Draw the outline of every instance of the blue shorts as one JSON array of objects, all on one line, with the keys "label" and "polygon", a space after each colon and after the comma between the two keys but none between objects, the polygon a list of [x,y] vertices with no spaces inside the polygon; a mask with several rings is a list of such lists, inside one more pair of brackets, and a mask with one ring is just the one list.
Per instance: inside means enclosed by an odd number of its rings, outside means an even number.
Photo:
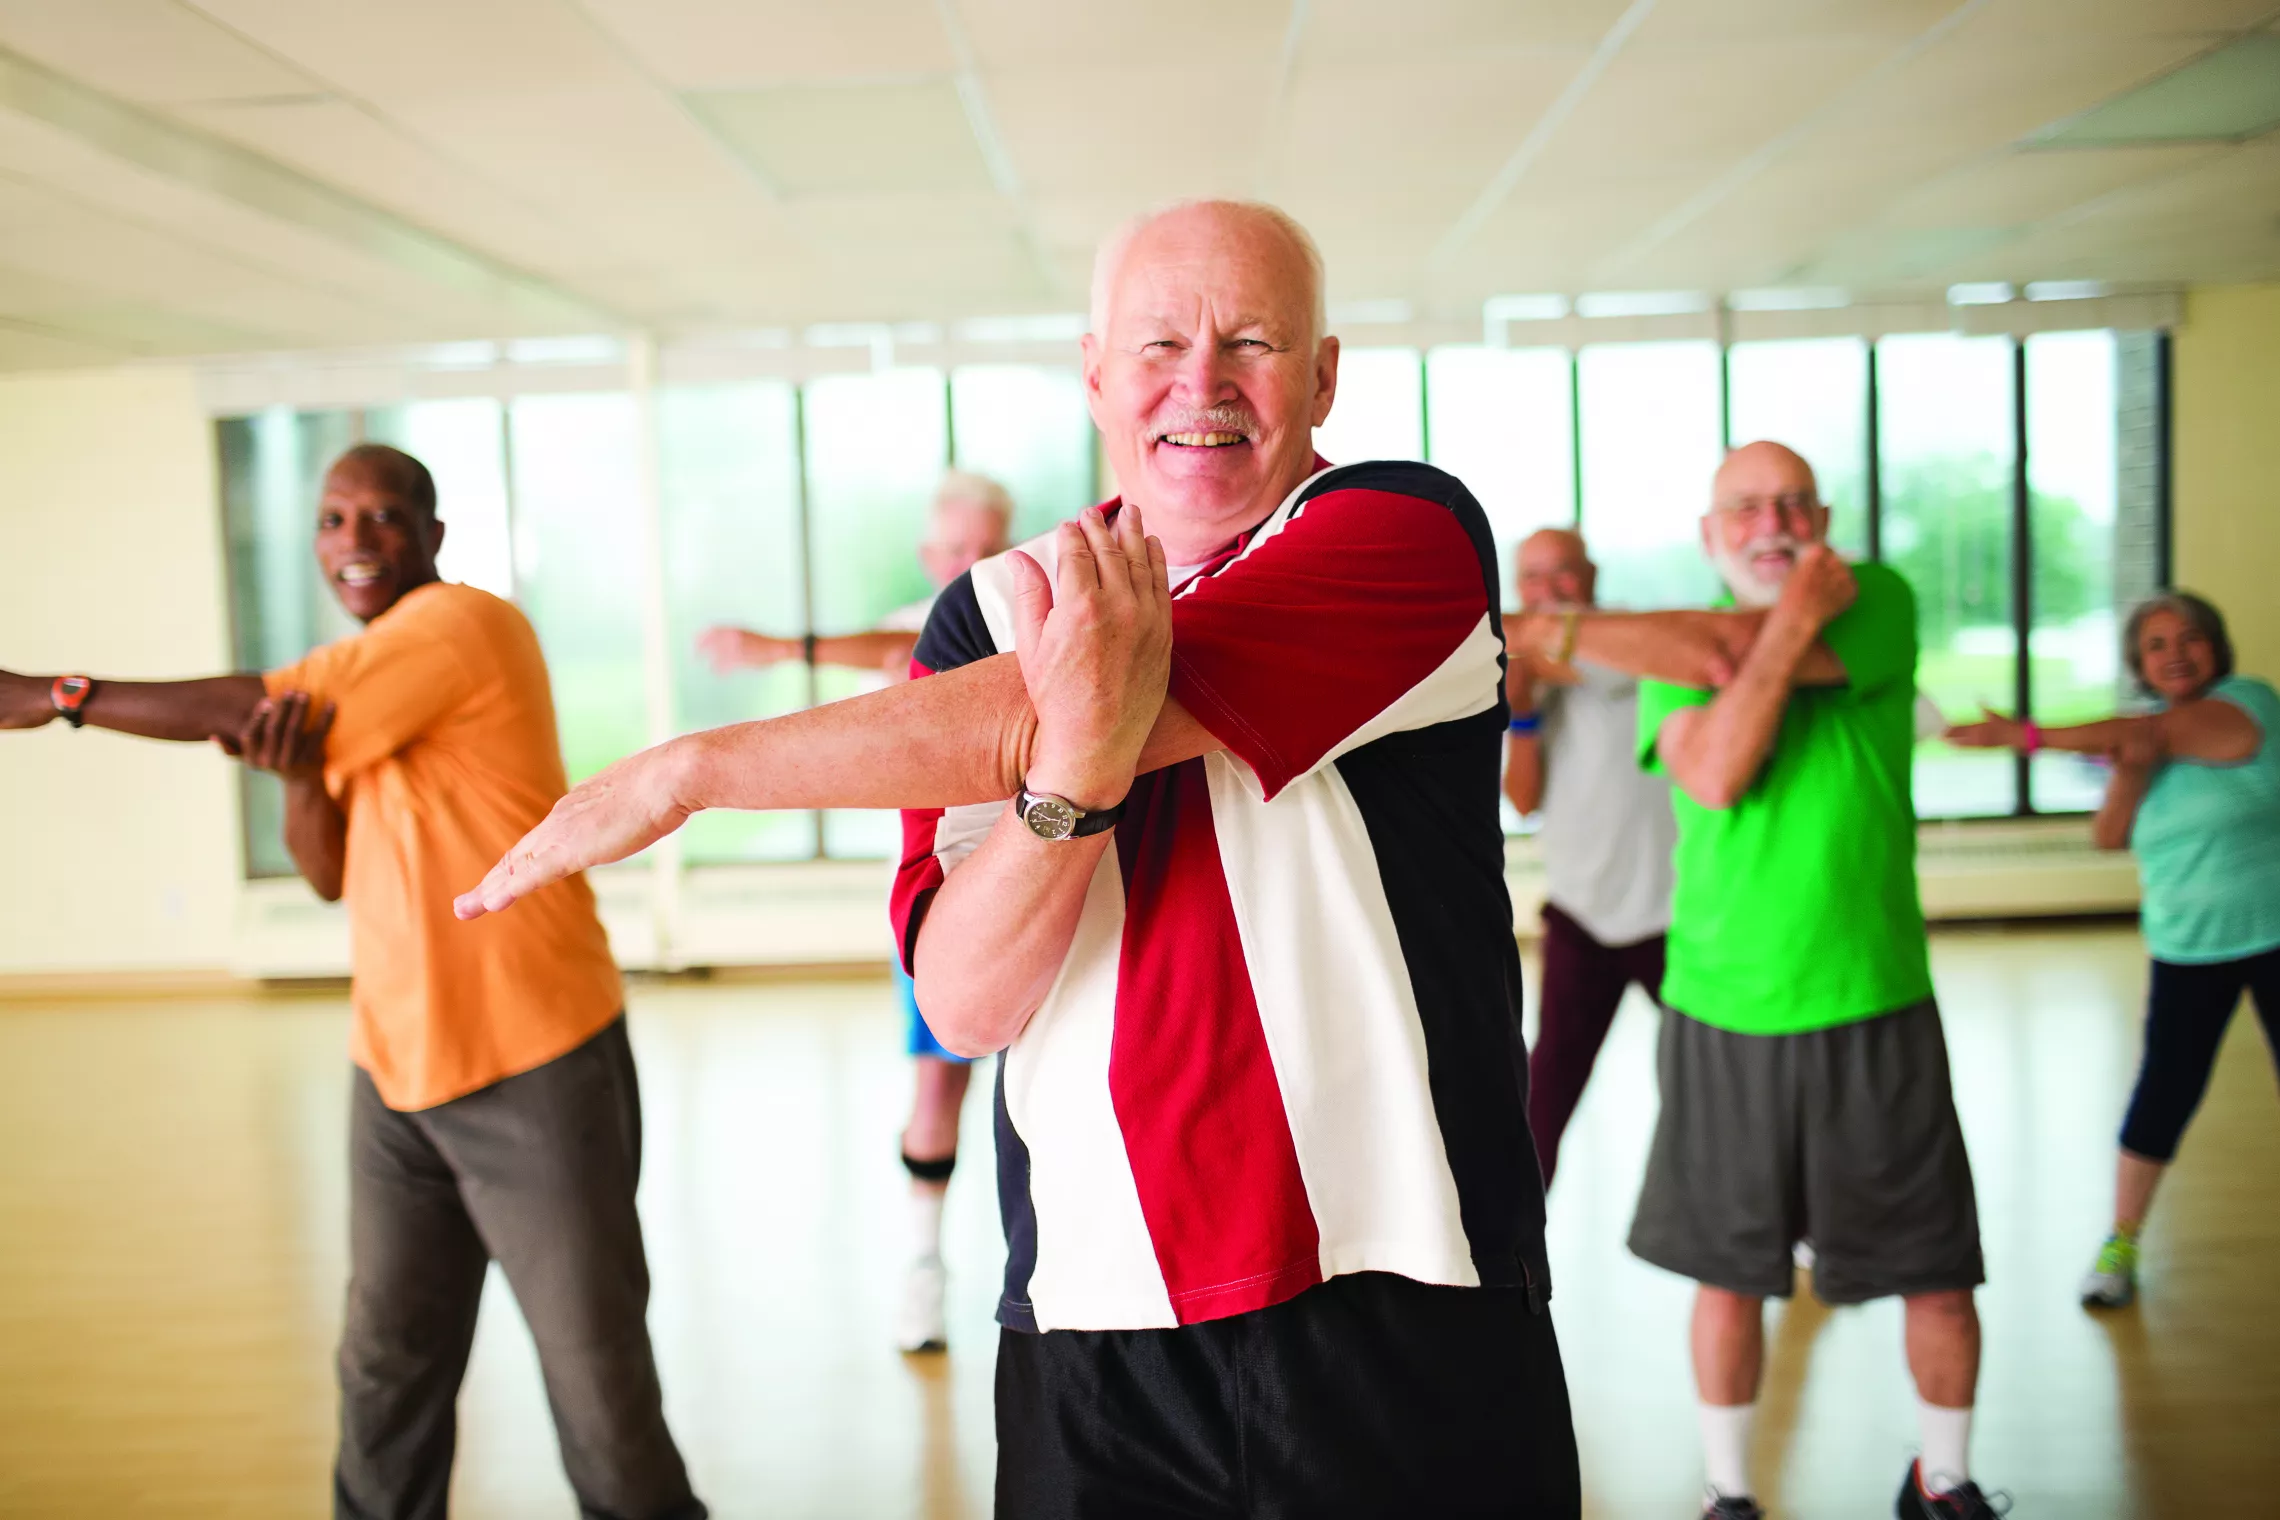
[{"label": "blue shorts", "polygon": [[906,1013],[907,1049],[910,1056],[936,1059],[965,1065],[971,1058],[958,1056],[946,1050],[935,1037],[920,1011],[915,996],[915,983],[898,961],[893,964],[893,974]]}]

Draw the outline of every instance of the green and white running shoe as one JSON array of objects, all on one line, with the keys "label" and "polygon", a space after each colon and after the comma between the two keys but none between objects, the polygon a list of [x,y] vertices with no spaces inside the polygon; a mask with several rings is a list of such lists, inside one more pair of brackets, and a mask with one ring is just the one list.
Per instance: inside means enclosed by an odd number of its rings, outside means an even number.
[{"label": "green and white running shoe", "polygon": [[2138,1249],[2136,1241],[2118,1233],[2109,1235],[2103,1244],[2092,1269],[2080,1287],[2080,1300],[2086,1308],[2121,1308],[2131,1303],[2135,1298]]}]

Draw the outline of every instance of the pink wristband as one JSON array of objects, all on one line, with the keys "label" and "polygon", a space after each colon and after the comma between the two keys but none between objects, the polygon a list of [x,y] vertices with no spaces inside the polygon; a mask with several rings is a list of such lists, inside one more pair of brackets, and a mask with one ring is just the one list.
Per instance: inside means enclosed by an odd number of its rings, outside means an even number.
[{"label": "pink wristband", "polygon": [[2022,743],[2021,753],[2030,756],[2038,752],[2043,746],[2042,732],[2037,724],[2030,720],[2022,723]]}]

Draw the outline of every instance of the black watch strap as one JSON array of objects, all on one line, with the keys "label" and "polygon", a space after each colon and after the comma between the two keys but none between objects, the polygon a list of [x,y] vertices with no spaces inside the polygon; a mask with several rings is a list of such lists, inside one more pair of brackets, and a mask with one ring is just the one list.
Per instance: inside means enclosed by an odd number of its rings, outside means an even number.
[{"label": "black watch strap", "polygon": [[1071,837],[1088,837],[1111,829],[1120,821],[1126,809],[1126,803],[1121,801],[1113,806],[1084,813],[1075,826]]},{"label": "black watch strap", "polygon": [[1114,827],[1124,814],[1127,802],[1121,801],[1110,807],[1087,811],[1054,794],[1033,792],[1025,787],[1014,800],[1015,811],[1032,832],[1047,840],[1062,840],[1096,835]]}]

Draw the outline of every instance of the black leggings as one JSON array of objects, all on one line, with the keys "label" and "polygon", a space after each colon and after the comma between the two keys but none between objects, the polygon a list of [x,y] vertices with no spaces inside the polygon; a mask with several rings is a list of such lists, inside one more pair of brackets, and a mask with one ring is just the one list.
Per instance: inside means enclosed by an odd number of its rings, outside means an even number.
[{"label": "black leggings", "polygon": [[2149,1160],[2168,1163],[2205,1092],[2221,1042],[2245,987],[2251,992],[2269,1047],[2280,1060],[2280,948],[2239,959],[2195,966],[2153,960],[2142,1065],[2120,1136],[2122,1149]]}]

